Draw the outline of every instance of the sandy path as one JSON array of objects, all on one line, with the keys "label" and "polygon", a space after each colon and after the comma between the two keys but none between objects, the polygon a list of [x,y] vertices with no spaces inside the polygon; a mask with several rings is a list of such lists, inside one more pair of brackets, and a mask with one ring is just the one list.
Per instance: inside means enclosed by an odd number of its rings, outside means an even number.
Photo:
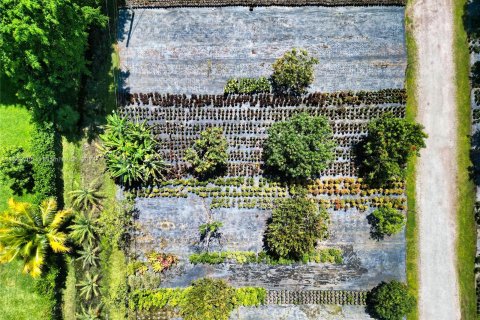
[{"label": "sandy path", "polygon": [[426,149],[422,150],[417,169],[417,196],[419,232],[419,271],[420,283],[419,314],[421,320],[451,320],[460,319],[460,309],[455,247],[456,235],[456,214],[455,205],[457,188],[456,183],[456,115],[453,54],[453,17],[451,0],[418,0],[413,7],[414,29],[418,51],[418,85],[417,89],[418,101],[418,119],[424,126],[429,136]]}]

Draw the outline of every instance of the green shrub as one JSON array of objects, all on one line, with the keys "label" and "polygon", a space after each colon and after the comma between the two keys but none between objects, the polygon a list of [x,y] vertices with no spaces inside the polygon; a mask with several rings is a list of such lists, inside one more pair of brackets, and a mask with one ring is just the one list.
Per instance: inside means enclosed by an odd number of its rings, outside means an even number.
[{"label": "green shrub", "polygon": [[408,290],[406,285],[397,281],[392,281],[388,283],[383,282],[371,290],[367,298],[367,309],[373,318],[384,320],[401,320],[412,311],[416,303],[416,299]]},{"label": "green shrub", "polygon": [[185,294],[185,303],[181,308],[180,313],[184,320],[197,320],[201,319],[208,320],[228,320],[230,313],[235,307],[234,301],[235,295],[235,289],[231,288],[224,280],[204,278],[193,282],[191,287]]},{"label": "green shrub", "polygon": [[44,199],[52,197],[57,199],[57,203],[59,207],[63,207],[63,195],[62,164],[61,160],[62,152],[62,146],[61,137],[56,131],[53,124],[36,124],[32,136],[32,161],[35,185],[33,190],[35,194],[35,202],[39,204]]},{"label": "green shrub", "polygon": [[187,149],[185,153],[185,161],[190,163],[196,175],[202,178],[207,178],[211,176],[223,173],[226,168],[228,160],[228,144],[221,127],[211,127],[200,133],[200,138],[196,140],[192,148]]},{"label": "green shrub", "polygon": [[107,168],[118,183],[128,187],[138,184],[149,184],[158,182],[164,180],[164,173],[166,172],[167,166],[157,151],[157,142],[151,133],[151,129],[145,122],[135,123],[125,118],[122,118],[115,113],[107,117],[107,123],[104,134],[100,135],[103,145],[100,149],[106,160]]},{"label": "green shrub", "polygon": [[368,126],[368,134],[360,146],[360,150],[359,159],[361,159],[361,170],[368,183],[373,186],[383,186],[392,182],[405,179],[405,167],[410,156],[419,154],[420,149],[425,147],[425,140],[427,136],[423,131],[423,126],[406,119],[398,118],[394,117],[392,113],[386,113],[379,118],[371,121]]},{"label": "green shrub", "polygon": [[251,94],[264,93],[268,93],[272,90],[270,81],[264,77],[258,78],[238,78],[229,79],[224,89],[224,94]]},{"label": "green shrub", "polygon": [[274,90],[281,93],[297,95],[306,92],[306,88],[314,81],[314,66],[320,62],[316,58],[310,57],[307,51],[303,49],[295,49],[295,48],[290,51],[286,52],[283,57],[279,58],[273,65],[273,70],[272,79]]},{"label": "green shrub", "polygon": [[336,144],[333,139],[333,133],[327,119],[322,116],[311,116],[306,113],[302,113],[294,116],[286,121],[274,123],[268,131],[268,137],[265,142],[264,147],[264,157],[265,165],[271,172],[285,177],[289,179],[304,179],[314,177],[324,170],[333,159],[335,154],[334,152]]},{"label": "green shrub", "polygon": [[265,234],[266,246],[270,254],[275,257],[299,260],[305,255],[313,252],[317,241],[326,238],[328,234],[327,232],[328,214],[324,211],[320,212],[317,205],[307,198],[297,197],[296,198],[286,199],[281,202],[278,207],[273,210],[272,217],[268,222]]},{"label": "green shrub", "polygon": [[30,159],[26,158],[23,148],[20,147],[6,148],[0,157],[0,173],[3,183],[9,183],[14,195],[22,196],[25,192],[30,193],[32,192],[34,186],[33,171],[33,166]]},{"label": "green shrub", "polygon": [[389,207],[380,207],[371,213],[368,217],[368,221],[371,225],[371,231],[372,237],[378,239],[383,239],[384,235],[390,236],[399,232],[400,232],[405,225],[406,221],[405,215],[401,212],[393,208]]},{"label": "green shrub", "polygon": [[167,308],[175,308],[185,320],[215,320],[228,319],[230,312],[235,308],[241,306],[258,306],[265,303],[266,295],[266,290],[262,288],[251,287],[233,288],[224,280],[204,278],[194,281],[190,287],[184,288],[166,288],[151,290],[136,290],[130,295],[129,304],[130,309],[144,311]]}]

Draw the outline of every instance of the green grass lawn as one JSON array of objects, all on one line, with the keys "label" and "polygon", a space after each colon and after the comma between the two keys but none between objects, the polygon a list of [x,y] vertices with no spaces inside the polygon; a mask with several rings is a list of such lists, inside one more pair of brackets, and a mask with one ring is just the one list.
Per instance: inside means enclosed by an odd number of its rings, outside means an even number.
[{"label": "green grass lawn", "polygon": [[458,139],[457,143],[458,153],[458,184],[459,188],[458,192],[457,215],[458,221],[457,258],[459,278],[462,319],[466,320],[477,319],[476,308],[476,298],[474,274],[474,263],[476,251],[476,228],[473,211],[475,199],[475,190],[473,182],[470,178],[469,171],[469,167],[472,165],[470,157],[471,111],[470,99],[469,62],[469,54],[466,31],[463,24],[463,19],[465,0],[456,0],[454,11],[454,59],[456,66],[457,110],[458,132]]},{"label": "green grass lawn", "polygon": [[[30,276],[21,273],[21,262],[14,262],[10,264],[0,265],[0,318],[5,320],[10,319],[14,320],[33,319],[49,319],[52,303],[46,298],[34,292],[34,282]],[[0,148],[12,146],[23,146],[28,153],[30,146],[30,136],[32,129],[29,112],[22,106],[1,104],[0,100]],[[2,183],[0,186],[0,211],[5,210],[7,199],[13,196],[11,190]],[[22,197],[14,197],[18,200],[25,201],[30,201],[33,197],[29,194]]]},{"label": "green grass lawn", "polygon": [[[407,169],[406,190],[408,211],[407,215],[406,234],[406,260],[407,282],[409,288],[418,301],[418,237],[416,215],[416,198],[415,194],[416,182],[416,158],[414,157],[408,162]],[[407,65],[406,79],[407,101],[406,118],[413,121],[416,120],[417,111],[416,88],[416,83],[417,51],[413,35],[413,27],[410,15],[412,3],[410,0],[407,5],[405,22],[406,26]],[[418,320],[418,309],[416,305],[414,309],[408,316],[408,320]]]}]

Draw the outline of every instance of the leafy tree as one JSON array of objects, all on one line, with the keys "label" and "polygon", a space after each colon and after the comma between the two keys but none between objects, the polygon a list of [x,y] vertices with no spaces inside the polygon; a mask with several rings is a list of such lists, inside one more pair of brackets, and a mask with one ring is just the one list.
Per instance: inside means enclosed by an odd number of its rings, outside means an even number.
[{"label": "leafy tree", "polygon": [[386,113],[379,118],[371,121],[368,126],[368,135],[359,147],[360,152],[359,157],[361,161],[362,173],[366,178],[368,183],[373,186],[381,186],[386,185],[393,181],[405,179],[405,166],[410,156],[419,154],[420,149],[425,147],[425,140],[428,136],[423,132],[423,128],[421,125],[408,120],[394,117],[391,113]]},{"label": "leafy tree", "polygon": [[185,161],[191,164],[195,173],[200,177],[205,178],[214,175],[219,174],[225,170],[228,160],[228,144],[226,139],[223,134],[222,128],[216,127],[211,127],[200,133],[200,138],[196,140],[193,147],[186,150],[185,157]]},{"label": "leafy tree", "polygon": [[91,299],[93,297],[95,297],[99,295],[99,285],[100,277],[97,273],[92,275],[89,271],[85,275],[85,279],[79,282],[76,286],[80,288],[80,296],[84,297],[87,301]]},{"label": "leafy tree", "polygon": [[0,263],[10,262],[17,257],[23,259],[24,264],[23,271],[34,277],[40,276],[47,257],[55,253],[65,253],[70,250],[66,245],[68,235],[61,231],[64,226],[65,220],[72,214],[72,210],[63,210],[57,211],[57,202],[53,199],[44,200],[39,206],[34,206],[28,203],[16,202],[11,198],[8,203],[9,209],[0,215]]},{"label": "leafy tree", "polygon": [[99,186],[96,186],[94,181],[87,188],[86,186],[70,192],[71,201],[74,208],[78,210],[101,210],[102,206],[101,202],[104,197],[99,191]]},{"label": "leafy tree", "polygon": [[22,196],[24,192],[31,193],[34,187],[33,168],[31,160],[26,158],[24,152],[23,148],[20,147],[6,148],[0,158],[0,174],[4,183],[10,182],[10,188],[13,192],[14,195]]},{"label": "leafy tree", "polygon": [[479,86],[480,88],[480,61],[476,61],[473,65],[471,69],[471,74],[470,78],[471,78],[472,87],[478,88]]},{"label": "leafy tree", "polygon": [[229,319],[229,315],[235,306],[234,304],[235,290],[231,287],[223,280],[206,278],[192,282],[192,285],[185,295],[185,300],[180,312],[184,320],[196,320],[200,319],[207,320],[225,320]]},{"label": "leafy tree", "polygon": [[314,177],[327,167],[328,163],[333,160],[336,143],[334,142],[332,130],[326,118],[321,116],[311,116],[306,113],[300,113],[286,121],[274,123],[268,131],[268,137],[265,142],[264,147],[264,157],[265,165],[268,169],[289,179],[302,179]]},{"label": "leafy tree", "polygon": [[384,320],[402,320],[406,315],[412,311],[416,303],[416,299],[408,290],[406,285],[397,281],[392,281],[388,283],[383,282],[381,283],[370,291],[367,297],[367,308],[369,312],[374,318]]},{"label": "leafy tree", "polygon": [[73,223],[69,228],[71,231],[69,236],[72,240],[78,244],[88,244],[90,247],[96,238],[96,226],[91,214],[77,213],[74,219]]},{"label": "leafy tree", "polygon": [[317,241],[326,238],[328,234],[327,226],[328,222],[328,214],[324,211],[320,212],[317,205],[310,200],[304,197],[297,197],[284,200],[273,211],[271,219],[268,222],[265,235],[266,246],[270,254],[275,257],[299,260],[305,255],[314,251]]},{"label": "leafy tree", "polygon": [[371,225],[371,233],[373,238],[379,239],[383,239],[385,235],[390,236],[397,233],[401,231],[407,221],[403,213],[393,208],[389,207],[381,207],[374,211],[369,215],[368,220]]},{"label": "leafy tree", "polygon": [[[68,118],[68,123],[72,124],[79,117],[73,106],[76,104],[76,93],[79,87],[81,76],[87,73],[85,54],[88,42],[88,29],[93,24],[104,25],[107,21],[98,8],[93,8],[88,2],[77,0],[1,0],[0,5],[0,47],[0,63],[1,71],[13,81],[17,89],[17,96],[23,100],[27,106],[33,110],[34,120],[38,122],[58,122],[62,118]],[[68,129],[67,125],[62,128]]]},{"label": "leafy tree", "polygon": [[100,135],[103,145],[100,149],[106,159],[107,167],[113,177],[121,184],[128,187],[141,183],[149,184],[163,180],[168,166],[157,152],[157,142],[151,133],[151,128],[144,122],[135,123],[114,113],[107,117],[107,123],[104,134]]},{"label": "leafy tree", "polygon": [[286,52],[283,57],[279,58],[273,65],[273,69],[272,80],[274,89],[279,92],[289,94],[297,95],[306,92],[306,88],[314,81],[314,66],[319,63],[318,59],[309,56],[308,52],[303,49],[297,49],[295,48],[290,51]]}]

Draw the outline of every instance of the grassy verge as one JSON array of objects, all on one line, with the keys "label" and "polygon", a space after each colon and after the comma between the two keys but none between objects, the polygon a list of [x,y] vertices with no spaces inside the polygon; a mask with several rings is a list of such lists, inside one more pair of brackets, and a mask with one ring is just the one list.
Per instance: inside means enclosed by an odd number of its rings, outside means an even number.
[{"label": "grassy verge", "polygon": [[469,169],[472,165],[470,155],[471,114],[469,73],[470,69],[469,62],[469,54],[466,30],[463,24],[463,20],[465,0],[454,0],[454,59],[456,70],[456,85],[457,93],[456,97],[457,109],[458,133],[457,141],[458,155],[458,172],[457,181],[459,188],[458,192],[457,215],[458,222],[457,257],[459,279],[462,319],[476,319],[476,298],[474,276],[474,262],[476,250],[476,232],[473,212],[475,197],[475,190],[473,182],[470,178]]},{"label": "grassy verge", "polygon": [[[407,169],[406,190],[408,211],[407,215],[406,234],[406,262],[407,284],[411,291],[418,300],[418,237],[416,215],[416,196],[415,192],[416,186],[416,158],[414,157],[408,162]],[[415,40],[413,34],[413,25],[411,19],[411,12],[412,0],[407,3],[405,22],[406,32],[407,62],[406,81],[407,95],[408,93],[407,101],[406,118],[410,120],[415,120],[417,113],[416,86],[417,54],[417,50]],[[418,320],[418,309],[416,305],[414,309],[408,316],[408,320]]]},{"label": "grassy verge", "polygon": [[[53,304],[47,297],[35,293],[34,287],[35,281],[29,276],[21,273],[21,264],[18,260],[11,263],[0,266],[0,293],[1,319],[47,319],[50,317]],[[24,107],[17,105],[13,96],[9,93],[4,81],[0,80],[0,90],[2,94],[0,101],[0,135],[1,147],[20,146],[24,148],[28,154],[30,150],[30,137],[32,130],[32,126],[30,122],[30,114]],[[13,195],[9,187],[2,183],[0,185],[0,211],[6,210],[6,201]],[[21,197],[14,197],[18,200],[23,201],[32,201],[33,195],[28,194]]]}]

